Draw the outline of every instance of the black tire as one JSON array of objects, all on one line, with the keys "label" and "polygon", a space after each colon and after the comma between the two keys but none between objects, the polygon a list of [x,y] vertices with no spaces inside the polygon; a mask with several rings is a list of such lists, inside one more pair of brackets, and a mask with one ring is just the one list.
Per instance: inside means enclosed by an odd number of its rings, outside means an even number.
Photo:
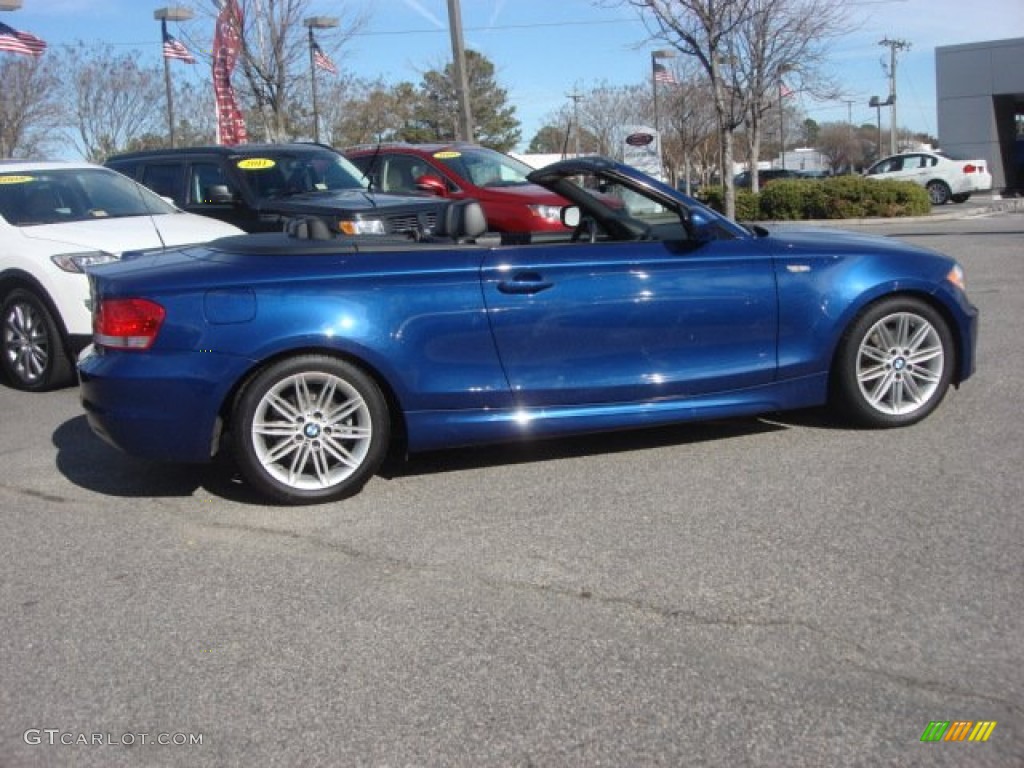
[{"label": "black tire", "polygon": [[16,288],[5,297],[0,308],[0,366],[7,381],[16,389],[37,392],[66,386],[74,382],[74,371],[63,332],[44,301],[28,289]]},{"label": "black tire", "polygon": [[934,180],[925,185],[929,194],[932,205],[943,205],[950,201],[952,195],[949,187],[945,182]]},{"label": "black tire", "polygon": [[910,297],[892,297],[873,304],[854,321],[842,338],[832,373],[832,403],[850,420],[862,426],[884,428],[910,425],[924,418],[934,410],[943,399],[951,381],[955,364],[955,347],[948,323],[936,310],[923,301]]},{"label": "black tire", "polygon": [[970,193],[962,193],[960,194],[956,194],[951,196],[952,202],[956,204],[961,204],[967,201],[970,197]]},{"label": "black tire", "polygon": [[235,404],[232,421],[232,443],[242,476],[257,490],[285,504],[306,504],[333,501],[356,493],[378,469],[386,454],[390,439],[390,418],[385,398],[372,378],[352,364],[326,355],[303,355],[281,360],[259,373],[245,387]]}]

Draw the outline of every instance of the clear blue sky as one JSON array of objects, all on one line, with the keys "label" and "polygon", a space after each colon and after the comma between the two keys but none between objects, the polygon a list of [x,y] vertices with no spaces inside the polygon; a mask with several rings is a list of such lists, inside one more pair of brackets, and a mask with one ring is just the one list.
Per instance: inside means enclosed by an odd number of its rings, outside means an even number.
[{"label": "clear blue sky", "polygon": [[[567,95],[576,87],[584,91],[605,82],[613,85],[650,83],[650,51],[655,48],[636,12],[628,6],[599,7],[589,0],[460,0],[466,46],[482,52],[496,65],[498,83],[506,89],[521,121],[524,147],[541,126],[544,118],[568,102]],[[880,61],[888,61],[889,49],[878,45],[883,38],[907,40],[912,47],[898,55],[899,125],[936,134],[934,48],[940,46],[1024,36],[1024,0],[846,0],[857,26],[831,47],[829,70],[842,87],[844,99],[851,100],[854,123],[874,123],[875,111],[866,105],[871,95],[887,96],[888,84]],[[360,76],[383,78],[386,82],[419,81],[422,72],[439,66],[451,56],[446,0],[311,0],[310,14],[350,18],[362,12],[368,15],[368,24],[335,55],[337,65]],[[159,23],[152,18],[155,8],[180,3],[139,0],[24,0],[21,10],[0,14],[0,21],[35,34],[54,46],[81,40],[106,42],[160,62]],[[797,94],[809,116],[821,122],[846,121],[850,108],[843,101],[819,103]],[[173,64],[179,76],[208,77],[205,67]]]}]

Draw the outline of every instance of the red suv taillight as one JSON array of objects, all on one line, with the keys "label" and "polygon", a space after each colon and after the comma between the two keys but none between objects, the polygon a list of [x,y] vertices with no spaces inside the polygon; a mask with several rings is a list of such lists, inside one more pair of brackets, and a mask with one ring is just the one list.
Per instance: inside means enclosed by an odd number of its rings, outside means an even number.
[{"label": "red suv taillight", "polygon": [[966,164],[963,169],[964,173],[968,174],[977,172],[979,173],[984,172],[984,168],[970,164]]},{"label": "red suv taillight", "polygon": [[109,348],[131,350],[147,350],[154,343],[166,313],[162,306],[146,299],[131,298],[105,300],[100,303],[93,315],[93,331],[94,341],[97,345]]}]

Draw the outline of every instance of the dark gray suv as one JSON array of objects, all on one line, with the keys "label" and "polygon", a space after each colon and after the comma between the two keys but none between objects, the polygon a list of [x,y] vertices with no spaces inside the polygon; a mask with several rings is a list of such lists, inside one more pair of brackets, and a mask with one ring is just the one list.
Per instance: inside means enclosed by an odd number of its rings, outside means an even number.
[{"label": "dark gray suv", "polygon": [[281,231],[290,219],[314,217],[322,218],[332,231],[345,234],[390,235],[427,231],[433,228],[442,202],[430,197],[387,194],[372,191],[358,170],[340,154],[322,145],[296,143],[198,147],[145,151],[111,156],[105,166],[129,176],[189,212],[224,220],[248,232]]}]

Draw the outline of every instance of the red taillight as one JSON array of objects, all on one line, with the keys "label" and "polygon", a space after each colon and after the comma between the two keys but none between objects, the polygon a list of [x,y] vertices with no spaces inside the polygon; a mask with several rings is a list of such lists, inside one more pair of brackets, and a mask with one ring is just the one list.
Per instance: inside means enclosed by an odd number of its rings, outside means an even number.
[{"label": "red taillight", "polygon": [[963,169],[964,173],[968,174],[977,172],[979,173],[984,172],[984,167],[976,166],[972,164],[966,164]]},{"label": "red taillight", "polygon": [[155,340],[166,313],[163,307],[149,300],[135,298],[103,300],[93,314],[93,326],[94,342],[98,345],[110,348],[134,350],[144,350],[150,348]]}]

